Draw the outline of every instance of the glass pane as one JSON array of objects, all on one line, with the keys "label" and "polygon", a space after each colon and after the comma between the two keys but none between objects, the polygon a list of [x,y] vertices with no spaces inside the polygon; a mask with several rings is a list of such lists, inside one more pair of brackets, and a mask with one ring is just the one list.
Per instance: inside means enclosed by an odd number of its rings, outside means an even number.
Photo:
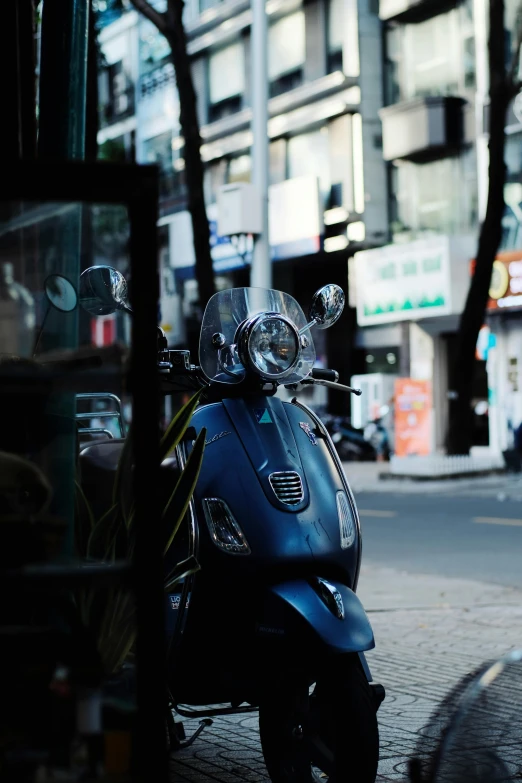
[{"label": "glass pane", "polygon": [[160,171],[160,198],[165,199],[179,198],[185,194],[185,184],[183,147],[178,136],[173,136],[173,132],[169,131],[143,141],[143,162],[158,164]]},{"label": "glass pane", "polygon": [[252,163],[250,155],[239,155],[241,156],[231,158],[229,162],[228,175],[228,183],[241,182],[251,182],[251,175]]},{"label": "glass pane", "polygon": [[330,0],[328,11],[328,50],[330,53],[342,50],[344,39],[344,5],[343,0]]},{"label": "glass pane", "polygon": [[287,143],[286,139],[279,139],[270,143],[269,152],[269,171],[270,185],[277,184],[284,181],[286,178],[286,147]]},{"label": "glass pane", "polygon": [[[9,569],[45,565],[55,568],[79,561],[111,565],[129,559],[133,533],[123,535],[123,505],[119,502],[111,513],[116,472],[133,409],[124,387],[124,364],[130,344],[129,316],[121,311],[96,320],[79,305],[80,265],[110,264],[129,276],[129,221],[125,206],[25,202],[0,203],[0,475],[11,480],[0,482],[0,504],[4,534],[1,553]],[[37,749],[29,744],[31,752],[48,751],[50,739],[46,727],[51,689],[68,682],[77,687],[76,672],[81,670],[95,691],[114,672],[133,647],[135,632],[134,597],[121,583],[103,589],[91,582],[81,588],[71,586],[63,601],[56,592],[49,596],[45,580],[28,588],[24,580],[14,589],[20,600],[13,603],[13,625],[24,627],[24,658],[16,659],[17,634],[9,644],[2,635],[3,662],[13,681],[12,694],[2,696],[33,705],[38,728]],[[132,501],[131,462],[121,475],[126,514]],[[26,667],[28,642],[42,625],[46,633],[31,643],[38,652],[38,666]],[[111,524],[98,525],[106,513]]]},{"label": "glass pane", "polygon": [[211,55],[209,59],[209,82],[210,102],[214,104],[235,96],[243,95],[245,87],[245,75],[244,48],[242,42],[238,42]]},{"label": "glass pane", "polygon": [[405,99],[427,95],[458,94],[460,87],[461,53],[458,31],[458,11],[452,11],[445,14],[441,14],[422,23],[406,26],[404,34],[405,58],[403,74]]},{"label": "glass pane", "polygon": [[458,158],[448,158],[421,165],[404,163],[396,167],[395,194],[397,203],[398,231],[434,231],[448,233],[465,232],[471,230],[476,219],[476,171],[473,151],[468,151]]},{"label": "glass pane", "polygon": [[288,175],[290,179],[301,176],[318,176],[321,194],[326,201],[329,196],[331,184],[330,173],[329,129],[325,127],[318,131],[295,136],[288,140]]},{"label": "glass pane", "polygon": [[[209,379],[229,384],[239,382],[245,377],[245,369],[241,363],[237,349],[238,327],[254,315],[264,313],[278,313],[290,320],[297,330],[305,329],[307,320],[298,302],[286,293],[269,289],[255,288],[236,288],[218,292],[210,299],[204,313],[200,336],[199,353],[201,368]],[[310,330],[302,332],[307,338],[307,343],[300,348],[299,361],[292,374],[285,377],[285,383],[297,383],[311,371],[315,358],[315,350]],[[223,347],[217,350],[211,337],[216,333],[221,333],[225,339]]]},{"label": "glass pane", "polygon": [[273,80],[282,75],[293,71],[301,67],[305,60],[305,19],[304,12],[299,11],[279,20],[269,27],[268,64],[269,79]]}]

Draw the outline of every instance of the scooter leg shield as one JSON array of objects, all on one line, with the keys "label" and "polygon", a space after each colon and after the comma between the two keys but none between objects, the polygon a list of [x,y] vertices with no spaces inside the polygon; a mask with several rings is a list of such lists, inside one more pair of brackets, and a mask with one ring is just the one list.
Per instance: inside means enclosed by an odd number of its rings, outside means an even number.
[{"label": "scooter leg shield", "polygon": [[334,653],[362,652],[374,648],[375,644],[372,628],[360,600],[352,590],[343,584],[328,581],[328,590],[324,590],[324,580],[317,580],[317,587],[313,580],[298,579],[270,586],[266,598],[264,616],[257,629],[258,635],[275,637],[288,642],[297,641],[296,637],[307,636],[314,645],[318,644],[325,652]]}]

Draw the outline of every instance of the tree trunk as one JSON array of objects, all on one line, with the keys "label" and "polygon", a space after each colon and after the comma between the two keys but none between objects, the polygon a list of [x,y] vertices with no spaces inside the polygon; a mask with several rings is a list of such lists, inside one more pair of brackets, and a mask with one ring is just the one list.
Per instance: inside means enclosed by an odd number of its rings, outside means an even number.
[{"label": "tree trunk", "polygon": [[490,81],[489,132],[489,178],[486,214],[480,232],[475,268],[464,309],[460,319],[455,360],[450,387],[453,393],[449,405],[449,429],[447,445],[449,454],[468,454],[472,444],[472,431],[473,415],[471,404],[474,376],[476,365],[476,346],[479,332],[484,322],[494,261],[501,241],[504,209],[505,161],[505,125],[507,110],[512,96],[511,85],[505,71],[504,26],[504,0],[490,0],[489,65]]},{"label": "tree trunk", "polygon": [[184,154],[186,183],[188,194],[188,207],[191,217],[194,239],[196,277],[198,285],[200,306],[202,310],[215,291],[215,287],[212,260],[210,249],[210,230],[206,212],[204,194],[204,169],[200,154],[201,142],[197,110],[197,101],[193,82],[185,32],[182,21],[182,16],[184,4],[183,0],[169,0],[167,14],[168,28],[165,34],[170,46],[179,95],[181,132],[184,139]]}]

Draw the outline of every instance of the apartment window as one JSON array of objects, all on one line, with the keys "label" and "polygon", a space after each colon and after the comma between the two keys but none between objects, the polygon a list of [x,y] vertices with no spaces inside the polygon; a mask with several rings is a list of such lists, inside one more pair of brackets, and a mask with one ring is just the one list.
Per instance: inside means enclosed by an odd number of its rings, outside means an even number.
[{"label": "apartment window", "polygon": [[165,60],[170,56],[170,47],[167,40],[148,19],[140,18],[139,31],[139,50],[140,72],[143,73],[155,68],[160,64],[164,64]]},{"label": "apartment window", "polygon": [[282,138],[270,143],[269,152],[269,177],[270,185],[282,183],[286,178],[286,165],[287,143],[286,139]]},{"label": "apartment window", "polygon": [[204,178],[205,200],[207,205],[216,203],[220,189],[223,185],[238,182],[251,182],[252,157],[248,154],[243,154],[230,158],[222,158],[213,162],[206,167]]},{"label": "apartment window", "polygon": [[213,122],[241,110],[245,83],[245,72],[244,47],[242,42],[237,42],[212,54],[209,59],[209,121]]},{"label": "apartment window", "polygon": [[134,89],[131,81],[126,74],[124,67],[123,62],[119,62],[109,65],[101,77],[101,88],[100,92],[102,105],[102,125],[109,124],[125,118],[134,113]]},{"label": "apartment window", "polygon": [[244,155],[240,155],[229,160],[227,180],[228,183],[243,182],[251,183],[252,165],[251,155],[245,153]]},{"label": "apartment window", "polygon": [[343,0],[329,0],[327,8],[327,47],[328,69],[329,73],[343,70],[343,51],[344,29],[344,4]]},{"label": "apartment window", "polygon": [[352,115],[344,115],[329,123],[329,152],[330,176],[332,184],[329,201],[326,206],[329,208],[344,207],[350,211],[354,211],[353,162],[353,155],[349,153],[352,149]]},{"label": "apartment window", "polygon": [[222,4],[223,0],[199,0],[200,14],[207,10],[214,7]]},{"label": "apartment window", "polygon": [[395,199],[395,217],[393,233],[435,231],[446,233],[460,233],[475,229],[477,217],[476,188],[476,164],[474,150],[470,150],[458,157],[450,157],[419,165],[404,161],[392,168],[393,174],[392,186]]},{"label": "apartment window", "polygon": [[303,68],[305,60],[305,17],[303,11],[299,11],[280,19],[271,25],[269,29],[268,54],[268,72],[270,83],[270,95],[273,97],[298,87],[303,82]]},{"label": "apartment window", "polygon": [[412,95],[454,94],[459,92],[459,65],[458,16],[454,11],[447,14],[442,14],[417,25],[406,26],[404,42],[410,66],[405,74],[407,92]]},{"label": "apartment window", "polygon": [[173,137],[172,132],[168,131],[144,142],[143,149],[143,162],[158,165],[160,174],[160,197],[164,199],[182,198],[185,194],[184,160],[182,156],[183,148],[179,149],[178,137]]},{"label": "apartment window", "polygon": [[219,190],[223,185],[227,184],[227,160],[224,158],[213,162],[206,167],[204,178],[205,200],[208,205],[216,203]]},{"label": "apartment window", "polygon": [[387,54],[387,100],[392,103],[417,97],[439,95],[458,95],[467,89],[473,89],[475,82],[475,66],[473,24],[467,3],[463,6],[431,18],[423,22],[389,29],[386,34]]},{"label": "apartment window", "polygon": [[293,178],[303,176],[316,176],[319,180],[319,186],[324,205],[328,206],[331,186],[330,167],[329,134],[327,126],[317,131],[298,135],[288,139],[288,177]]},{"label": "apartment window", "polygon": [[506,141],[506,153],[505,157],[507,169],[507,179],[504,191],[504,196],[506,207],[502,223],[503,231],[501,249],[506,250],[519,249],[522,245],[522,132],[518,132],[509,136]]}]

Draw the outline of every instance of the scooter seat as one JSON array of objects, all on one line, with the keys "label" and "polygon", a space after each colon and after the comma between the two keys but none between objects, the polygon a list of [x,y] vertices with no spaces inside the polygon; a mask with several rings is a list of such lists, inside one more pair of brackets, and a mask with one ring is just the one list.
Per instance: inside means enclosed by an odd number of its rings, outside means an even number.
[{"label": "scooter seat", "polygon": [[[100,518],[112,505],[113,490],[115,477],[120,457],[125,443],[125,439],[111,439],[84,446],[79,455],[81,483],[83,491],[96,519]],[[177,481],[179,470],[177,461],[174,456],[170,456],[161,464],[159,480],[159,492],[160,502],[166,503]]]},{"label": "scooter seat", "polygon": [[93,513],[94,519],[98,520],[112,505],[113,486],[118,465],[125,441],[124,439],[112,439],[89,444],[80,451],[79,460],[81,484],[84,493]]},{"label": "scooter seat", "polygon": [[124,439],[110,439],[88,445],[83,448],[80,453],[80,457],[82,464],[86,463],[95,468],[105,471],[116,472],[125,441]]}]

